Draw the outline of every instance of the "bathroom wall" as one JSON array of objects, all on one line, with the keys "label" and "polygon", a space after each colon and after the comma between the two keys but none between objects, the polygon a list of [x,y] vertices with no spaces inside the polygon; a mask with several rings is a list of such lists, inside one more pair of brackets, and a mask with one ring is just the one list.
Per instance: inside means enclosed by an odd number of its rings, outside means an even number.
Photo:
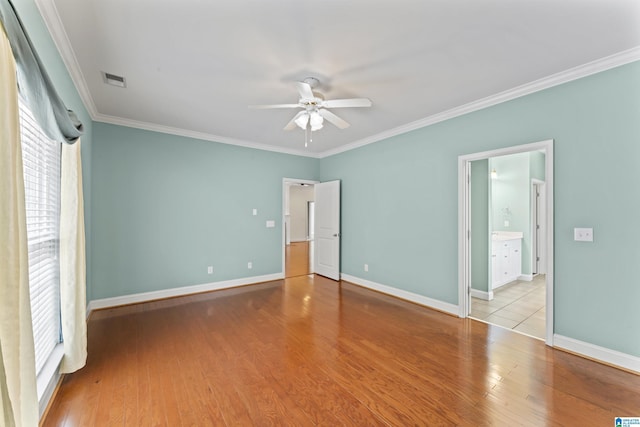
[{"label": "bathroom wall", "polygon": [[544,172],[545,154],[538,151],[533,152],[521,153],[493,158],[489,160],[489,168],[496,171],[498,177],[491,179],[491,192],[490,215],[491,231],[515,231],[523,233],[522,248],[522,275],[532,274],[531,257],[532,250],[531,231],[531,179],[545,180]]},{"label": "bathroom wall", "polygon": [[489,163],[488,159],[473,161],[471,164],[471,192],[470,196],[471,212],[471,228],[472,232],[471,243],[471,288],[485,292],[489,292],[489,256],[490,252],[489,229]]}]

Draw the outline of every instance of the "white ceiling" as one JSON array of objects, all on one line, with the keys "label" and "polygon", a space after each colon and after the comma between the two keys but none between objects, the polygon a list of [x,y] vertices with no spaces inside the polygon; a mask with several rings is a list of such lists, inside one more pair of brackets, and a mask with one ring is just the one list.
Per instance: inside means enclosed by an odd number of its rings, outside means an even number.
[{"label": "white ceiling", "polygon": [[[78,88],[95,120],[200,137],[205,139],[314,156],[320,156],[379,139],[456,108],[614,54],[631,50],[636,60],[640,44],[640,0],[340,0],[36,0]],[[297,103],[298,97],[294,83],[310,76],[318,77],[325,98],[368,97],[374,107],[332,110],[352,125],[341,131],[329,124],[313,134],[313,143],[305,150],[303,130],[282,131],[297,110],[249,110],[248,104]],[[125,76],[128,87],[124,89],[104,84],[101,71]]]}]

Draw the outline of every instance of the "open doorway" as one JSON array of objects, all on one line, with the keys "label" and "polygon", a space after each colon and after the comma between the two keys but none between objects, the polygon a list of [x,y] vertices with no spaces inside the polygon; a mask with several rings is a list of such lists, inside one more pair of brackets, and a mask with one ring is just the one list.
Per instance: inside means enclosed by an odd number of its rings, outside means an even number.
[{"label": "open doorway", "polygon": [[552,234],[552,141],[537,143],[460,157],[460,245],[461,249],[460,296],[461,317],[470,317],[543,339],[551,345],[553,330],[553,279],[551,271],[553,247],[549,244]]},{"label": "open doorway", "polygon": [[314,273],[313,263],[314,247],[315,195],[314,186],[317,182],[312,181],[291,179],[284,182],[283,195],[284,204],[283,209],[284,233],[283,264],[284,277],[288,278],[306,275]]}]

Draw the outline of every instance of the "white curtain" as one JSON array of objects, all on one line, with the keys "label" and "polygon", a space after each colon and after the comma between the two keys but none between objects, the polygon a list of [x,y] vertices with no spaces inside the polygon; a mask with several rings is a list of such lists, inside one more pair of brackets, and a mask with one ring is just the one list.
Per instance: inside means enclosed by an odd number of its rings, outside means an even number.
[{"label": "white curtain", "polygon": [[62,144],[61,177],[61,211],[60,234],[60,288],[62,331],[64,350],[64,355],[60,369],[61,373],[71,373],[83,367],[86,363],[87,351],[86,312],[86,277],[84,217],[80,139],[73,144]]},{"label": "white curtain", "polygon": [[28,253],[22,160],[19,125],[16,68],[11,48],[2,25],[0,25],[0,422],[7,426],[37,427],[39,415],[36,386],[35,362],[28,276]]}]

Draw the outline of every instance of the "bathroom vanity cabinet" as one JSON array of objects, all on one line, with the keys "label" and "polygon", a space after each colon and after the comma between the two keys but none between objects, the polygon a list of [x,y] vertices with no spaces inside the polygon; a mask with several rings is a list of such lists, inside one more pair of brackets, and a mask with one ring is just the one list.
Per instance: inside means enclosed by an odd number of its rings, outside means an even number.
[{"label": "bathroom vanity cabinet", "polygon": [[522,265],[522,233],[513,232],[506,234],[507,232],[492,233],[492,251],[491,255],[492,281],[492,290],[518,279],[521,275]]}]

